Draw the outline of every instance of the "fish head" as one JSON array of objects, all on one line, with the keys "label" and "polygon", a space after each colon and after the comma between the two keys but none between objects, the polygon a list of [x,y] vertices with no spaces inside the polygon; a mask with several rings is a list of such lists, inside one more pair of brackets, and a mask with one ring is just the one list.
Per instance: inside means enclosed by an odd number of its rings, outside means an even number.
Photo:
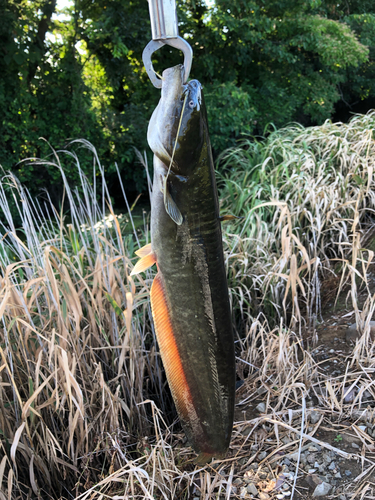
[{"label": "fish head", "polygon": [[189,175],[194,162],[199,159],[204,142],[206,125],[206,113],[203,98],[201,84],[196,80],[191,80],[187,84],[183,84],[184,69],[181,65],[164,70],[162,77],[162,88],[161,99],[150,120],[147,139],[150,146],[155,155],[162,161],[167,168],[171,167],[172,172],[179,175]]},{"label": "fish head", "polygon": [[174,161],[179,174],[184,175],[189,175],[196,166],[201,156],[202,150],[208,139],[207,126],[207,119],[202,90],[202,86],[198,80],[191,80],[185,85],[181,100],[183,100],[178,131],[175,142],[176,144],[175,148]]},{"label": "fish head", "polygon": [[[198,80],[192,80],[184,86],[183,96],[185,105],[183,108],[183,122],[187,122],[196,119],[199,115],[202,103],[202,86]],[[184,127],[186,124],[184,123]]]}]

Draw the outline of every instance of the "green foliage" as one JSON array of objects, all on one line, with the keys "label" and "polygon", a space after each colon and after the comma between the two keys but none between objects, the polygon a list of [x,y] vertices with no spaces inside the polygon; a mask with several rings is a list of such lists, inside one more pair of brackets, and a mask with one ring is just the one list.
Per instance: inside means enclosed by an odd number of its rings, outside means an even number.
[{"label": "green foliage", "polygon": [[[205,87],[213,146],[216,153],[231,145],[242,135],[260,131],[271,121],[278,126],[294,120],[310,123],[319,123],[332,116],[335,103],[341,98],[338,86],[345,81],[347,69],[367,61],[369,50],[356,37],[355,32],[341,19],[331,19],[319,1],[303,2],[277,1],[264,3],[258,0],[234,1],[220,0],[210,9],[202,0],[179,2],[180,33],[193,45],[194,58],[191,76],[200,80]],[[147,121],[158,99],[158,93],[150,84],[141,61],[141,52],[150,38],[147,4],[139,0],[131,3],[120,0],[107,0],[103,9],[99,2],[92,4],[78,1],[75,8],[80,11],[78,32],[87,45],[88,54],[96,59],[104,70],[111,92],[111,117],[103,107],[99,119],[114,140],[110,150],[125,170],[133,159],[129,143],[140,149],[147,147],[145,142]],[[176,52],[166,47],[155,54],[154,66],[159,72],[181,60]],[[122,138],[124,132],[129,140]]]},{"label": "green foliage", "polygon": [[[116,163],[129,191],[145,189],[145,173],[137,161],[134,149],[147,150],[146,134],[148,121],[159,97],[159,92],[152,87],[142,63],[142,52],[151,35],[147,3],[142,0],[101,0],[93,2],[74,0],[65,11],[66,18],[56,17],[56,0],[0,0],[2,19],[0,26],[0,45],[3,55],[0,59],[0,163],[4,169],[13,169],[35,194],[42,187],[47,187],[56,203],[61,197],[61,188],[55,168],[48,166],[41,168],[20,160],[32,157],[44,157],[51,153],[48,144],[38,138],[43,137],[56,148],[65,147],[70,139],[85,138],[95,144],[102,159],[111,191],[118,199]],[[180,32],[193,46],[194,56],[191,76],[204,84],[213,149],[216,155],[245,135],[262,133],[270,121],[279,127],[293,121],[308,125],[321,123],[332,116],[338,104],[348,109],[375,96],[375,9],[371,1],[337,3],[295,0],[218,0],[210,7],[202,0],[186,0],[177,3]],[[179,52],[165,46],[154,55],[153,63],[158,72],[182,61]],[[82,170],[87,173],[92,169],[90,157],[80,156]],[[66,161],[66,174],[71,182],[78,182],[77,174]]]},{"label": "green foliage", "polygon": [[361,63],[366,61],[368,56],[368,49],[357,41],[355,35],[346,24],[324,18],[324,17],[311,15],[306,17],[303,16],[287,20],[285,28],[290,35],[289,40],[289,45],[302,48],[306,51],[314,53],[320,58],[322,64],[327,66],[333,69],[344,68],[348,66],[357,66]]},{"label": "green foliage", "polygon": [[[1,38],[5,56],[0,63],[1,78],[0,83],[0,108],[1,112],[0,133],[0,163],[5,170],[11,169],[16,172],[21,182],[25,182],[34,195],[47,186],[55,200],[61,199],[62,191],[59,173],[52,166],[36,167],[32,161],[19,163],[22,159],[47,156],[52,152],[46,140],[58,148],[64,147],[69,140],[84,137],[91,140],[101,146],[103,136],[91,106],[90,98],[81,77],[82,65],[77,53],[72,29],[62,29],[63,41],[54,41],[46,36],[48,29],[52,29],[51,17],[55,7],[55,1],[31,3],[25,0],[20,2],[1,1],[7,22],[1,25]],[[79,179],[78,170],[69,168],[72,162],[66,161],[66,172],[69,179],[76,185]],[[89,155],[83,155],[82,166],[86,172],[90,172],[93,164]],[[99,149],[104,156],[105,149]]]},{"label": "green foliage", "polygon": [[204,88],[207,107],[209,111],[208,119],[209,117],[210,136],[213,149],[219,152],[223,150],[230,144],[234,145],[236,139],[239,139],[243,133],[249,134],[253,129],[255,123],[256,125],[257,112],[255,104],[256,92],[249,86],[237,87],[234,82],[221,83],[216,82]]},{"label": "green foliage", "polygon": [[[207,69],[210,78],[224,83],[229,79],[242,89],[250,85],[254,90],[254,100],[258,126],[252,128],[253,131],[262,130],[270,120],[279,126],[293,120],[302,121],[306,123],[320,123],[331,116],[335,102],[341,98],[336,86],[345,79],[345,69],[351,66],[357,66],[368,59],[368,49],[358,41],[355,35],[346,24],[319,15],[315,12],[316,4],[288,2],[267,2],[249,1],[235,2],[219,1],[198,34],[200,42],[196,52],[198,79],[207,80]],[[241,132],[246,132],[248,128],[247,121]],[[207,64],[208,57],[213,58],[213,63]],[[237,105],[234,99],[231,106]]]},{"label": "green foliage", "polygon": [[348,24],[358,35],[359,40],[365,45],[369,47],[370,53],[369,60],[360,66],[358,71],[347,71],[347,78],[343,89],[345,102],[352,102],[358,98],[362,100],[375,96],[375,13],[370,13],[366,14],[353,14],[344,18]]}]

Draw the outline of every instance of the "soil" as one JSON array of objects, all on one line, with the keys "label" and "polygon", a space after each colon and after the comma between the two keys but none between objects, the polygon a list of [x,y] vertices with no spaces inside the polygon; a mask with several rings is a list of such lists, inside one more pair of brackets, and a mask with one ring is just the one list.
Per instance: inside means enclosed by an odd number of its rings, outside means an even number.
[{"label": "soil", "polygon": [[[338,286],[337,278],[325,284],[326,293],[322,303],[326,304],[322,314],[321,321],[313,331],[306,329],[304,336],[305,347],[318,365],[318,369],[322,376],[322,380],[329,381],[332,388],[336,383],[341,383],[343,388],[342,400],[332,407],[332,411],[327,411],[327,406],[319,405],[320,399],[328,389],[321,385],[320,393],[316,390],[306,404],[308,428],[304,432],[313,438],[300,441],[299,433],[286,435],[276,444],[272,428],[266,424],[258,427],[258,431],[252,432],[253,427],[249,426],[241,430],[242,434],[248,434],[253,439],[255,433],[263,430],[264,436],[254,440],[255,444],[251,446],[252,454],[243,460],[243,467],[235,482],[234,498],[253,498],[261,500],[290,498],[310,500],[319,496],[323,498],[336,498],[340,500],[375,499],[375,401],[372,393],[364,391],[358,396],[358,388],[345,385],[344,378],[357,368],[349,366],[358,335],[356,330],[348,330],[349,326],[355,322],[355,315],[349,301],[345,301],[349,290],[343,290],[339,299],[335,304],[335,296]],[[235,422],[250,422],[256,427],[256,422],[265,410],[264,398],[252,399],[249,406],[237,406]],[[368,293],[364,290],[359,295],[359,304],[364,303]],[[347,407],[353,404],[349,411],[341,412],[343,402]],[[369,370],[369,381],[374,380],[373,371]],[[240,388],[238,398],[239,402],[243,394]],[[266,416],[272,418],[268,406]],[[295,438],[294,446],[289,442]],[[374,278],[369,279],[374,285]]]}]

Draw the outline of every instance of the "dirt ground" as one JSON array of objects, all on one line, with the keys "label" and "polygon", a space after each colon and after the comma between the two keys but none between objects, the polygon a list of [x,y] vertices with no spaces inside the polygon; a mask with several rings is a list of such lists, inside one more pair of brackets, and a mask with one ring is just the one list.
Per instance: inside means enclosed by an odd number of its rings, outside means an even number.
[{"label": "dirt ground", "polygon": [[[336,498],[340,500],[375,499],[375,402],[374,393],[371,389],[375,383],[374,370],[370,367],[363,372],[360,366],[351,366],[351,360],[358,336],[356,330],[347,330],[356,321],[350,298],[346,301],[348,289],[344,290],[335,304],[336,279],[323,298],[324,305],[321,320],[315,329],[306,329],[304,333],[304,348],[308,350],[316,364],[319,382],[313,384],[305,403],[305,421],[303,440],[300,433],[289,429],[301,429],[302,419],[295,418],[301,407],[301,401],[297,401],[296,409],[285,413],[280,418],[281,427],[275,424],[276,418],[270,411],[269,400],[264,389],[256,389],[258,397],[249,398],[250,404],[242,404],[248,391],[244,387],[238,390],[236,413],[237,430],[251,440],[250,454],[246,454],[238,460],[242,468],[234,482],[233,498],[253,498],[261,500],[291,498],[301,499],[324,498]],[[359,296],[363,303],[368,294],[365,289]],[[285,429],[290,431],[283,434]]]}]

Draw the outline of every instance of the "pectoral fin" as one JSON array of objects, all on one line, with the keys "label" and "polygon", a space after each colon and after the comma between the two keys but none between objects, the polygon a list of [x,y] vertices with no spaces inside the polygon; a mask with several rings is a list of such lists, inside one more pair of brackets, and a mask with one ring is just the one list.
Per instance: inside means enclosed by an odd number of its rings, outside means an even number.
[{"label": "pectoral fin", "polygon": [[156,256],[152,253],[148,253],[150,254],[147,254],[139,260],[133,269],[130,275],[132,276],[146,270],[150,267],[155,263],[156,263]]},{"label": "pectoral fin", "polygon": [[177,225],[181,225],[183,221],[183,217],[180,211],[172,197],[169,188],[167,181],[167,177],[164,177],[163,182],[163,189],[162,187],[164,198],[164,203],[165,209],[168,214],[171,218]]},{"label": "pectoral fin", "polygon": [[134,253],[141,258],[142,258],[148,255],[152,252],[151,243],[149,243],[141,248]]}]

